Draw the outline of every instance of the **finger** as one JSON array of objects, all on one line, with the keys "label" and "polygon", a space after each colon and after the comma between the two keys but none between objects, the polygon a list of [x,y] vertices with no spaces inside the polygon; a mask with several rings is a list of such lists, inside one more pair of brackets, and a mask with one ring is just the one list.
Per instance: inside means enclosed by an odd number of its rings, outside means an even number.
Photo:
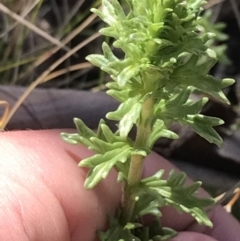
[{"label": "finger", "polygon": [[116,173],[111,173],[107,180],[99,184],[97,188],[91,191],[84,190],[83,184],[86,174],[86,170],[77,167],[76,161],[72,157],[79,160],[84,157],[90,154],[85,148],[68,145],[62,141],[59,135],[60,131],[25,131],[1,133],[0,144],[0,151],[1,155],[0,162],[0,201],[0,221],[0,240],[42,240],[46,241],[65,240],[77,240],[92,241],[96,237],[95,231],[103,228],[106,222],[106,214],[114,211],[120,200],[120,188],[116,181]]},{"label": "finger", "polygon": [[[211,237],[204,234],[189,232],[180,232],[177,237],[174,238],[169,241],[219,241]],[[229,241],[231,240],[227,239],[225,239]]]},{"label": "finger", "polygon": [[211,236],[215,238],[220,241],[239,241],[240,233],[240,225],[238,221],[231,215],[224,210],[221,206],[217,206],[210,214],[210,218],[212,221],[214,225],[212,229],[207,228],[196,224],[192,224],[188,229],[189,230],[198,232],[202,232]]}]

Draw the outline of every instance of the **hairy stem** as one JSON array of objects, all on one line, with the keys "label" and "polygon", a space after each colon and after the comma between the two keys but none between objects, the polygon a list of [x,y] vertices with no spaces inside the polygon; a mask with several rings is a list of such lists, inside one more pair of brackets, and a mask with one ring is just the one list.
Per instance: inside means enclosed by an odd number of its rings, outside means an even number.
[{"label": "hairy stem", "polygon": [[[130,167],[128,175],[128,180],[125,184],[123,198],[123,210],[121,220],[125,223],[129,221],[131,221],[136,201],[131,195],[132,191],[132,189],[138,185],[141,179],[143,169],[144,157],[145,156],[137,155],[132,155],[130,165]],[[145,150],[147,147],[147,143],[149,136],[151,133],[151,127],[150,118],[153,114],[153,110],[154,102],[152,98],[148,98],[143,104],[143,106],[139,123],[137,126],[137,133],[134,147],[137,149]]]}]

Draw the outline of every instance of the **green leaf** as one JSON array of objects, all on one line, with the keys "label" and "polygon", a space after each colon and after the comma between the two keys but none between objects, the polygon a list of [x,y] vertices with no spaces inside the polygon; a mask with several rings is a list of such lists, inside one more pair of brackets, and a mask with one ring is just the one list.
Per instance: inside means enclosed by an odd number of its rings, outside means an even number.
[{"label": "green leaf", "polygon": [[142,108],[142,104],[140,103],[135,103],[132,107],[131,111],[124,115],[124,117],[120,120],[119,125],[120,136],[125,137],[127,137],[129,133],[133,126],[134,123],[135,125],[140,116]]},{"label": "green leaf", "polygon": [[96,135],[96,133],[94,132],[83,123],[83,121],[77,118],[74,118],[74,121],[78,131],[80,132],[76,134],[77,133],[72,134],[62,133],[61,136],[65,141],[71,144],[82,144],[88,147],[90,147],[92,146],[91,137],[95,137]]},{"label": "green leaf", "polygon": [[61,136],[64,141],[70,144],[80,144],[78,143],[82,144],[82,142],[81,138],[78,133],[71,134],[65,133],[61,133]]},{"label": "green leaf", "polygon": [[225,88],[234,84],[235,82],[235,80],[230,78],[224,78],[224,80],[223,78],[221,82],[220,80],[220,86],[221,88]]},{"label": "green leaf", "polygon": [[99,129],[101,129],[103,134],[105,138],[108,143],[112,143],[113,144],[117,142],[125,142],[126,139],[113,133],[109,127],[105,124],[101,124]]},{"label": "green leaf", "polygon": [[177,232],[170,228],[162,227],[162,226],[159,219],[157,217],[151,224],[150,226],[145,226],[141,229],[136,230],[136,236],[140,238],[141,241],[165,241],[169,240],[173,238],[177,235]]},{"label": "green leaf", "polygon": [[163,241],[168,240],[176,236],[177,232],[169,228],[162,227],[158,219],[153,221],[150,226],[148,226],[142,227],[142,224],[137,222],[130,222],[124,225],[121,225],[118,219],[111,216],[109,216],[109,227],[107,231],[105,232],[98,232],[98,236],[101,241]]},{"label": "green leaf", "polygon": [[111,0],[112,5],[114,9],[115,14],[116,14],[119,21],[122,21],[126,19],[126,17],[123,9],[118,0]]},{"label": "green leaf", "polygon": [[98,154],[92,157],[82,160],[79,165],[83,167],[92,167],[89,172],[84,185],[86,189],[91,189],[97,185],[101,180],[106,178],[108,175],[111,169],[115,166],[117,162],[122,162],[122,163],[126,162],[131,153],[132,148],[127,146],[125,146],[125,147],[112,150],[102,155]]},{"label": "green leaf", "polygon": [[115,167],[118,172],[118,176],[117,180],[119,183],[123,181],[127,181],[129,169],[130,167],[130,162],[124,162],[126,163],[118,162],[117,162]]},{"label": "green leaf", "polygon": [[212,127],[224,124],[224,121],[218,118],[206,116],[199,114],[197,115],[188,115],[186,118],[183,122],[184,123],[186,123],[194,129],[199,135],[203,137],[211,143],[214,143],[219,146],[222,144],[222,139],[219,135]]},{"label": "green leaf", "polygon": [[109,45],[105,42],[103,42],[102,47],[103,52],[105,57],[107,58],[109,62],[119,61],[119,60],[113,53]]},{"label": "green leaf", "polygon": [[[114,5],[112,3],[113,1],[115,2],[117,1],[116,0],[110,1],[106,0],[102,0],[102,11],[101,11],[97,9],[91,9],[91,11],[98,15],[101,19],[109,25],[111,26],[116,24],[118,22],[118,17],[121,17],[123,9],[121,12],[118,6],[118,9],[115,9],[117,6],[116,2]],[[116,10],[120,11],[119,14],[118,14]],[[121,19],[121,18],[119,19],[120,21]]]},{"label": "green leaf", "polygon": [[151,177],[142,180],[139,188],[143,190],[148,194],[156,198],[160,198],[160,200],[165,200],[166,204],[175,207],[179,211],[183,211],[188,213],[192,215],[196,220],[200,224],[204,224],[211,227],[212,224],[204,210],[204,208],[213,204],[214,200],[210,198],[199,198],[196,196],[196,192],[200,184],[199,182],[191,184],[185,188],[184,184],[186,180],[186,173],[176,173],[173,171],[171,171],[167,180],[162,180],[162,176],[164,172],[162,169],[155,174]]},{"label": "green leaf", "polygon": [[224,103],[230,104],[228,100],[222,91],[223,86],[225,87],[234,83],[234,80],[230,79],[226,80],[220,80],[213,77],[214,76],[206,75],[203,70],[209,67],[205,65],[205,63],[202,64],[202,66],[197,66],[197,68],[193,68],[191,62],[192,61],[196,62],[195,61],[195,57],[191,57],[187,63],[176,68],[175,69],[171,76],[172,81],[177,82],[181,85],[186,87],[191,86],[192,86],[201,91],[212,96],[221,101]]},{"label": "green leaf", "polygon": [[148,214],[154,215],[154,216],[159,218],[163,215],[162,214],[159,208],[164,206],[165,204],[164,200],[156,199],[149,195],[146,195],[146,193],[139,191],[141,192],[138,192],[134,193],[135,197],[135,199],[137,199],[134,210],[133,214],[134,220]]},{"label": "green leaf", "polygon": [[106,58],[105,57],[105,56],[97,54],[91,54],[93,55],[89,55],[86,57],[86,61],[87,60],[90,62],[94,65],[99,67],[102,68],[108,65],[109,64],[109,60]]},{"label": "green leaf", "polygon": [[127,230],[135,229],[143,226],[139,223],[127,223],[124,227],[124,229],[129,229]]},{"label": "green leaf", "polygon": [[178,137],[179,136],[175,133],[167,129],[165,125],[164,121],[163,121],[159,119],[157,120],[156,120],[153,126],[152,131],[148,140],[148,146],[151,150],[154,144],[159,138],[163,137],[171,139],[177,139]]},{"label": "green leaf", "polygon": [[79,133],[81,133],[81,137],[82,136],[87,139],[91,139],[89,138],[94,137],[96,136],[96,133],[92,130],[86,126],[82,120],[77,118],[74,118],[74,122]]},{"label": "green leaf", "polygon": [[[161,137],[160,130],[165,130],[165,123],[169,123],[178,122],[183,125],[188,125],[201,136],[207,140],[211,143],[215,143],[217,146],[221,145],[222,139],[212,127],[220,125],[224,123],[221,119],[202,115],[198,114],[207,102],[209,98],[203,98],[196,101],[191,100],[189,97],[194,88],[190,87],[184,90],[179,90],[179,86],[174,90],[179,93],[172,93],[172,97],[169,98],[169,100],[163,100],[158,103],[155,107],[155,114],[159,119],[156,123],[156,129],[154,132],[154,125],[152,135],[150,139],[150,144],[154,143],[158,137]],[[166,137],[175,137],[177,136],[168,131],[166,134]],[[163,118],[164,122],[160,120]]]},{"label": "green leaf", "polygon": [[103,132],[103,128],[101,128],[102,123],[103,124],[107,125],[106,124],[105,120],[101,119],[99,122],[99,123],[96,136],[100,139],[104,141],[106,141],[107,140]]},{"label": "green leaf", "polygon": [[129,80],[133,77],[137,75],[140,71],[140,69],[139,65],[131,65],[127,67],[122,70],[121,72],[117,77],[117,82],[119,86],[124,87]]},{"label": "green leaf", "polygon": [[109,216],[109,227],[107,231],[108,232],[98,232],[98,236],[101,241],[128,241],[132,240],[137,241],[141,241],[141,240],[132,234],[131,231],[134,226],[136,226],[136,223],[135,225],[130,223],[126,224],[126,226],[123,226],[120,224],[118,219],[114,218],[111,216]]},{"label": "green leaf", "polygon": [[94,137],[90,138],[91,142],[91,146],[88,148],[95,151],[98,153],[102,153],[103,154],[109,151],[114,149],[121,148],[126,145],[126,143],[125,141],[109,143],[108,141],[104,141],[98,138]]},{"label": "green leaf", "polygon": [[134,98],[130,98],[128,99],[123,103],[119,106],[117,110],[113,112],[109,112],[106,116],[108,119],[113,120],[118,120],[118,121],[122,119],[124,116],[125,115],[132,110],[132,106],[138,101],[139,97],[138,96]]},{"label": "green leaf", "polygon": [[79,133],[75,134],[71,134],[63,133],[62,138],[70,143],[75,144],[81,143],[89,147],[88,148],[97,152],[97,154],[91,157],[85,159],[80,162],[79,166],[91,168],[85,181],[85,187],[88,189],[95,187],[102,179],[106,178],[111,169],[115,167],[121,174],[123,178],[126,178],[129,170],[129,164],[122,165],[130,158],[131,155],[136,154],[146,155],[145,151],[139,150],[135,150],[132,146],[132,141],[128,138],[123,137],[119,136],[119,132],[113,133],[110,129],[105,123],[104,120],[100,120],[98,128],[97,134],[90,129],[79,119],[74,119],[77,126]]},{"label": "green leaf", "polygon": [[140,102],[139,101],[141,97],[141,95],[138,95],[133,98],[131,98],[127,99],[124,103],[121,104],[117,110],[113,112],[109,112],[106,116],[108,119],[113,120],[118,120],[120,121],[119,126],[119,130],[121,138],[122,137],[127,137],[128,134],[138,119],[140,115],[142,107],[142,103]]}]

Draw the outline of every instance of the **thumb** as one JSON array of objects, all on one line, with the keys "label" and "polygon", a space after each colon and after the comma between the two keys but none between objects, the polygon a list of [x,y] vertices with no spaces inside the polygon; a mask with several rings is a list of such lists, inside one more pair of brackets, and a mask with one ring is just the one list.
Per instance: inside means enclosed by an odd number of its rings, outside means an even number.
[{"label": "thumb", "polygon": [[120,199],[120,189],[116,182],[116,173],[112,172],[108,180],[100,183],[94,190],[88,191],[84,189],[83,184],[86,174],[86,170],[77,167],[77,161],[91,154],[86,149],[80,146],[74,146],[64,143],[59,136],[60,130],[49,130],[47,131],[25,131],[7,132],[1,133],[0,144],[0,240],[3,241],[27,240],[32,241],[72,241],[79,240],[89,241],[95,240],[96,234],[96,230],[103,229],[106,222],[106,214],[113,212]]},{"label": "thumb", "polygon": [[174,238],[169,241],[217,241],[217,240],[204,234],[199,233],[187,232],[179,232],[177,237]]}]

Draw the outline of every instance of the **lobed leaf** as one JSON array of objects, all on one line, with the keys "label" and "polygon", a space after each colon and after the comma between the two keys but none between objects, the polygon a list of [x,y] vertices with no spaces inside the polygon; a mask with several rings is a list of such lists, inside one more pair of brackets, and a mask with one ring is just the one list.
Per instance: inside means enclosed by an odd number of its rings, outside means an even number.
[{"label": "lobed leaf", "polygon": [[151,149],[156,141],[160,138],[163,137],[171,139],[177,139],[178,137],[179,136],[175,133],[167,129],[167,127],[165,125],[164,121],[157,119],[154,124],[152,128],[152,131],[148,140],[148,147]]},{"label": "lobed leaf", "polygon": [[86,180],[84,185],[86,189],[91,189],[95,187],[101,180],[106,178],[108,175],[111,169],[115,166],[117,162],[122,162],[122,163],[126,162],[131,153],[132,148],[128,147],[122,147],[124,148],[119,148],[108,152],[102,155],[100,154],[94,156],[83,160],[79,165],[82,166],[92,167],[88,173]]},{"label": "lobed leaf", "polygon": [[201,136],[211,143],[215,143],[216,145],[220,146],[222,142],[222,138],[219,135],[213,128],[215,126],[221,125],[225,122],[224,121],[218,118],[206,116],[199,114],[197,115],[188,115],[184,121],[181,122],[186,123],[190,126]]},{"label": "lobed leaf", "polygon": [[204,210],[204,208],[213,204],[214,200],[210,198],[199,198],[196,196],[196,192],[200,185],[199,182],[191,184],[185,188],[184,184],[186,180],[186,173],[176,173],[173,171],[171,171],[167,180],[162,180],[162,176],[164,172],[162,169],[155,174],[151,177],[142,180],[139,188],[145,190],[145,192],[152,196],[156,198],[160,198],[160,200],[164,200],[166,204],[175,207],[179,212],[183,211],[188,213],[192,215],[196,220],[200,224],[204,224],[211,227],[212,224]]},{"label": "lobed leaf", "polygon": [[117,110],[113,112],[109,112],[106,116],[107,118],[112,120],[116,120],[120,121],[119,124],[119,128],[120,136],[123,137],[127,137],[134,124],[135,124],[140,116],[141,111],[142,107],[142,103],[138,101],[141,97],[141,95],[138,95],[133,98],[129,98],[124,102],[121,104]]},{"label": "lobed leaf", "polygon": [[[222,139],[212,127],[220,125],[224,123],[221,119],[212,117],[210,117],[199,114],[203,107],[209,99],[205,97],[196,101],[190,100],[189,96],[194,89],[190,87],[185,89],[179,90],[179,86],[175,91],[177,91],[177,94],[173,93],[172,97],[165,101],[160,101],[155,107],[155,115],[159,118],[158,123],[157,129],[160,128],[165,129],[165,122],[173,123],[174,121],[179,123],[183,125],[188,125],[201,136],[207,140],[211,143],[215,143],[217,146],[221,145]],[[160,136],[161,133],[157,132],[158,135],[152,140],[155,141],[156,137]],[[168,134],[171,138],[171,134],[171,133],[166,133],[166,137]],[[164,120],[161,123],[161,119]],[[177,137],[174,134],[173,137]]]}]

